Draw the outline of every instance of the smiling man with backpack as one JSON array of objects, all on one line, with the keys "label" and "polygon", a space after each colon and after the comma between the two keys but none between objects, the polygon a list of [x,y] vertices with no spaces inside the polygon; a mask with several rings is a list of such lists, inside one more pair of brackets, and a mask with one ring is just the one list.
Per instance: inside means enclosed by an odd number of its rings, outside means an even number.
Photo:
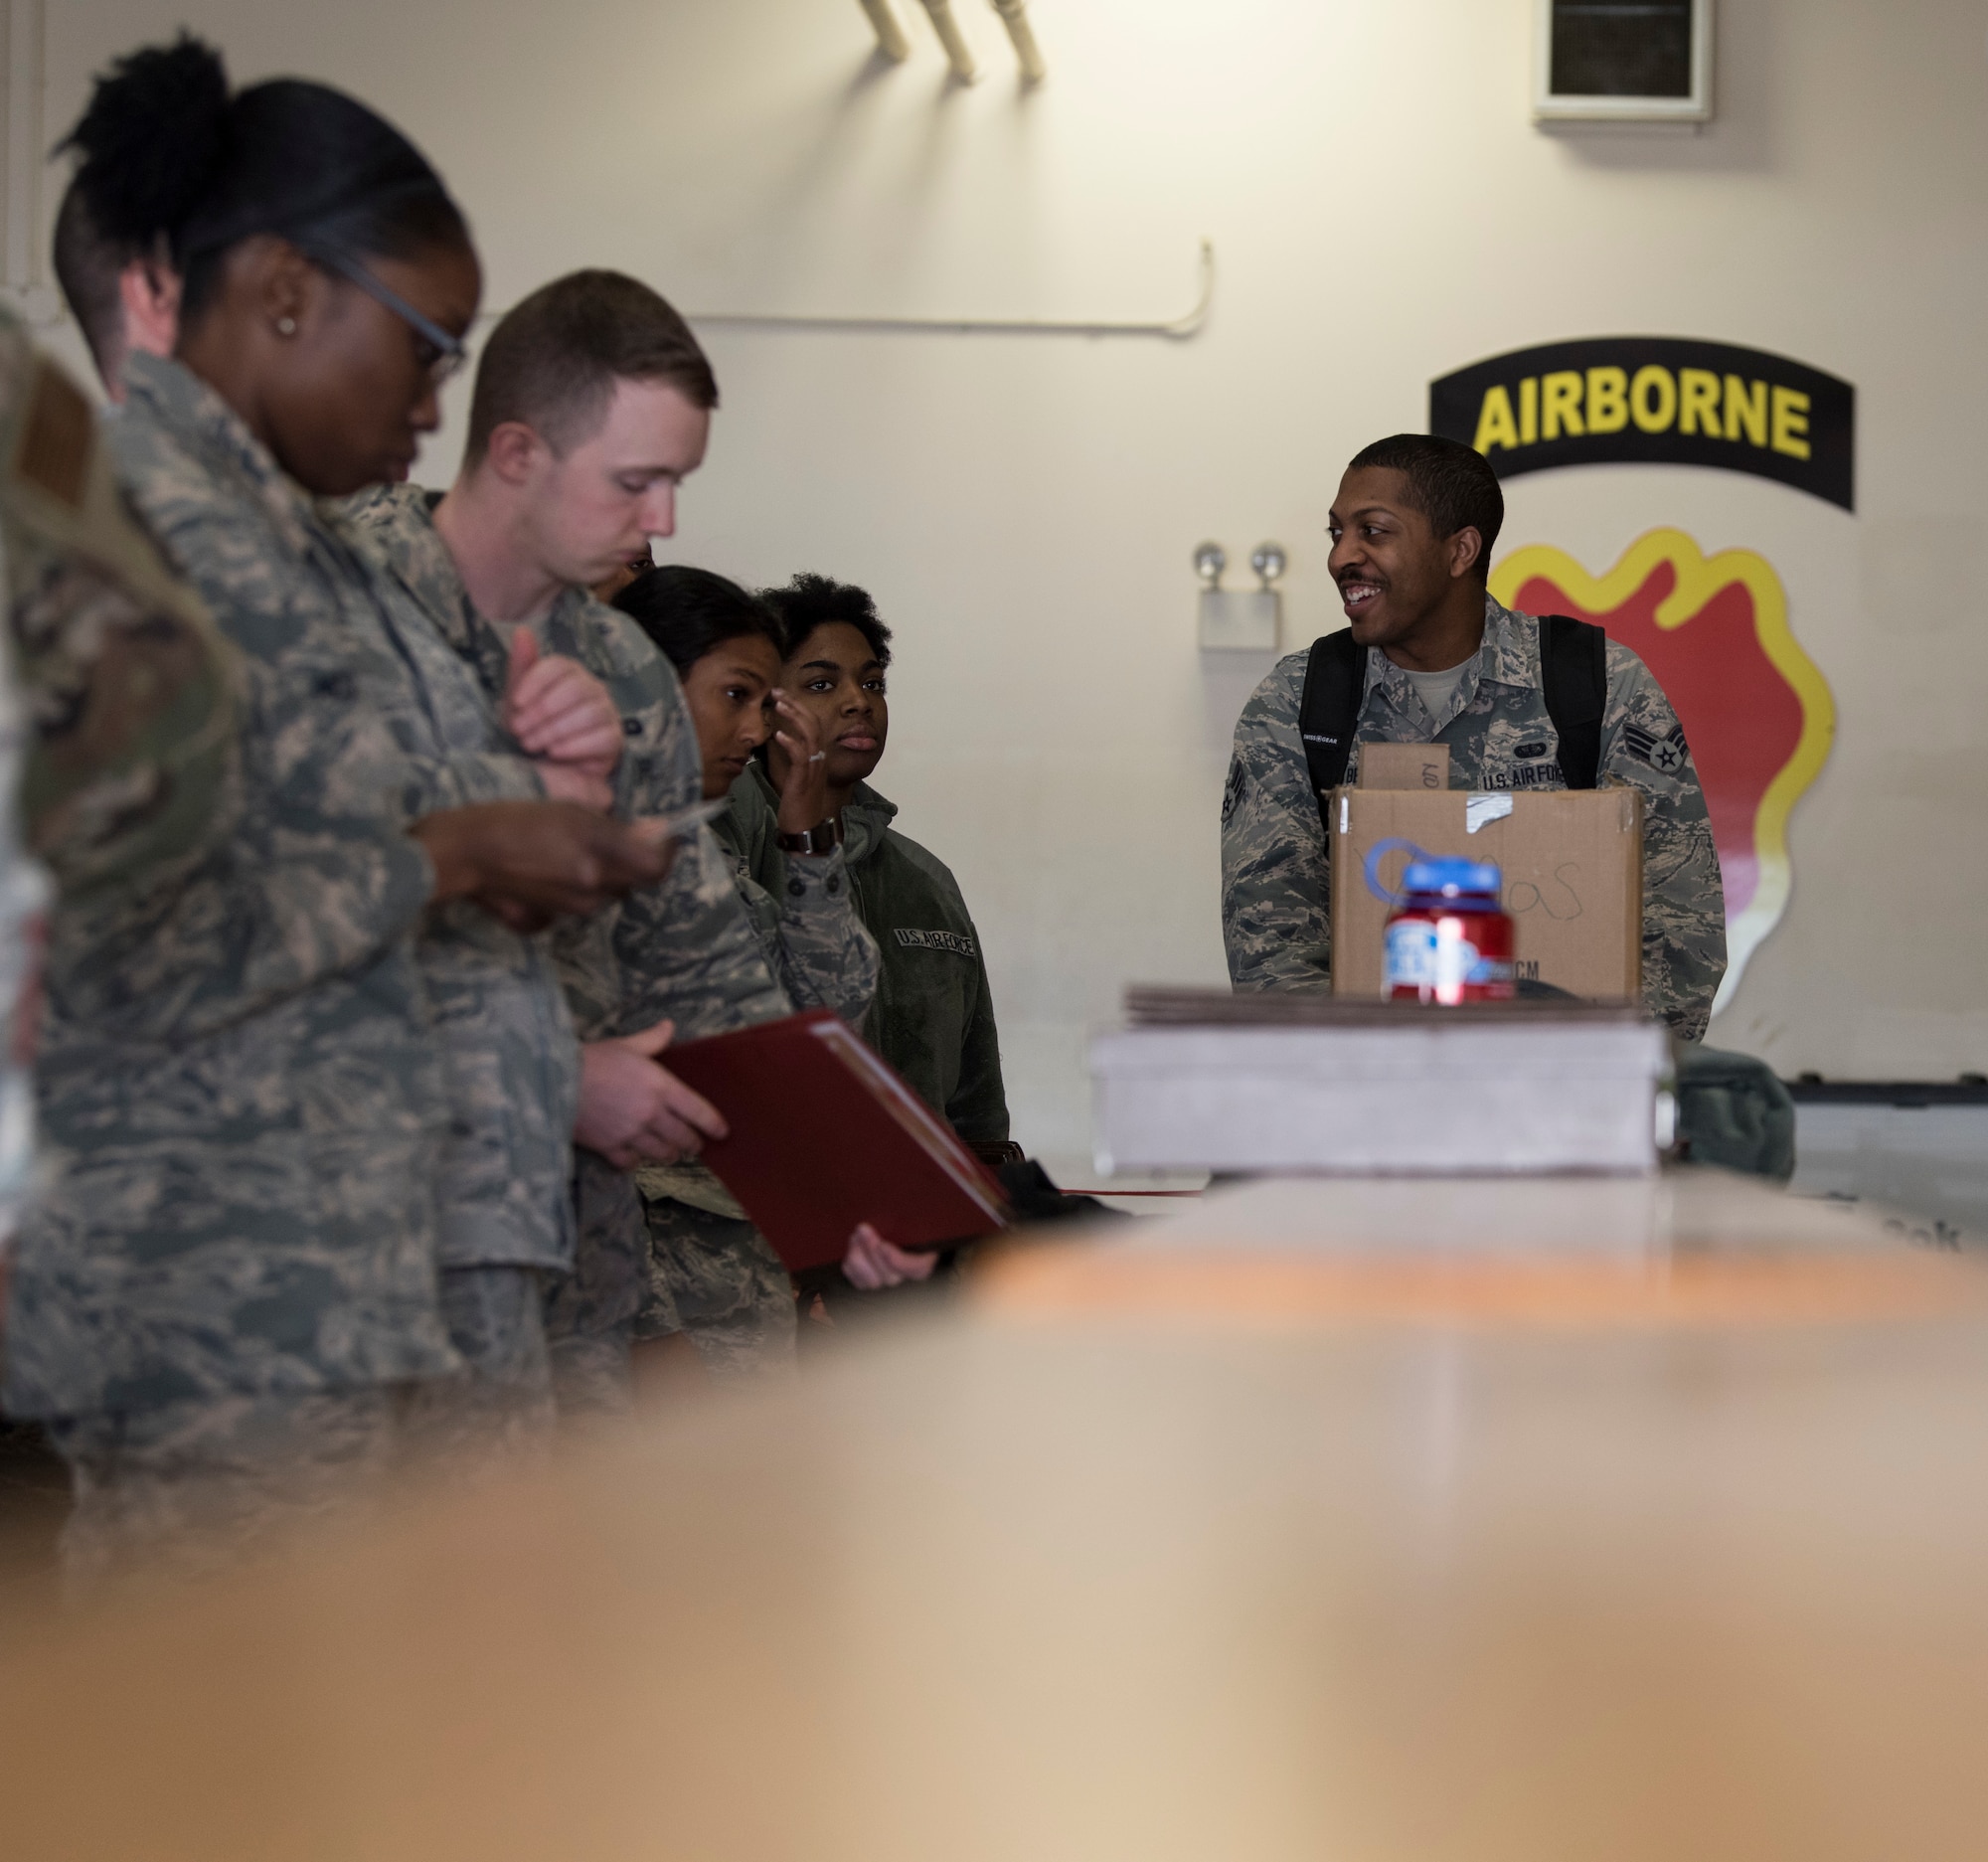
[{"label": "smiling man with backpack", "polygon": [[1724,889],[1706,805],[1682,728],[1660,685],[1635,653],[1587,623],[1509,611],[1487,592],[1489,557],[1503,520],[1503,496],[1489,464],[1468,445],[1427,435],[1400,434],[1366,447],[1348,466],[1330,516],[1332,570],[1351,626],[1279,661],[1242,709],[1223,802],[1223,921],[1229,967],[1238,990],[1330,987],[1329,874],[1322,799],[1336,783],[1357,781],[1361,743],[1441,743],[1450,749],[1450,786],[1468,790],[1571,789],[1620,780],[1642,791],[1644,806],[1643,977],[1646,1004],[1688,1040],[1702,1038],[1726,963]]}]

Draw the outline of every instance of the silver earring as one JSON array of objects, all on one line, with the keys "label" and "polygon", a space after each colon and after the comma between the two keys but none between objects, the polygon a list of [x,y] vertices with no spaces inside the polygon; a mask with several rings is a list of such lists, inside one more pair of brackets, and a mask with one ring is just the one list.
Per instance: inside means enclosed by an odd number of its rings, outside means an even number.
[{"label": "silver earring", "polygon": [[276,320],[275,327],[278,333],[285,338],[291,337],[296,333],[297,325],[293,317],[285,315]]}]

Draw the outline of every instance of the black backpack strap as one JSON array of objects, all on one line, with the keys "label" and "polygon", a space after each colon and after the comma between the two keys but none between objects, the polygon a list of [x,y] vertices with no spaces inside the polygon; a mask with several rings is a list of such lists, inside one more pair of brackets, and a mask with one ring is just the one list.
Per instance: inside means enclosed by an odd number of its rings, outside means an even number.
[{"label": "black backpack strap", "polygon": [[1569,789],[1594,789],[1597,781],[1606,694],[1606,634],[1602,627],[1564,615],[1541,616],[1540,650],[1545,704],[1559,739],[1559,760]]},{"label": "black backpack strap", "polygon": [[1324,821],[1330,792],[1344,781],[1363,701],[1366,649],[1356,643],[1349,628],[1316,639],[1309,654],[1298,724],[1314,792]]}]

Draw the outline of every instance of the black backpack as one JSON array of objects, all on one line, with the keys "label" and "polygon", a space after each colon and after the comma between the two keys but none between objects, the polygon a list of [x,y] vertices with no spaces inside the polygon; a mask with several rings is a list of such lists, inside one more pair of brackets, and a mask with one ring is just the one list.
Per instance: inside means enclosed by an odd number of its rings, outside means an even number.
[{"label": "black backpack", "polygon": [[[1606,692],[1605,629],[1568,615],[1542,616],[1541,653],[1545,704],[1559,739],[1561,766],[1570,789],[1592,789],[1596,786]],[[1322,818],[1330,792],[1344,780],[1362,706],[1367,649],[1356,644],[1349,628],[1319,638],[1311,648],[1299,714],[1299,729]]]}]

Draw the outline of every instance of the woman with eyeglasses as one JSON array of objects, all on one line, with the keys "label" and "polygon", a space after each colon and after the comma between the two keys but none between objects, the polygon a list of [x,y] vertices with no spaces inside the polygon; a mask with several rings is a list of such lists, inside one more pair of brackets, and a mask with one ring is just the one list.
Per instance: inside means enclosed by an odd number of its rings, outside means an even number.
[{"label": "woman with eyeglasses", "polygon": [[[100,80],[71,140],[92,220],[127,250],[164,250],[184,284],[175,358],[133,357],[112,440],[126,497],[241,653],[242,825],[165,903],[68,901],[55,926],[40,1108],[59,1166],[44,1207],[22,1235],[9,1304],[7,1408],[43,1420],[73,1469],[77,1503],[64,1549],[73,1576],[86,1579],[135,1560],[201,1566],[273,1528],[312,1517],[409,1448],[411,1419],[483,1414],[492,1432],[533,1432],[549,1406],[538,1285],[570,1241],[564,1184],[578,1059],[555,981],[526,932],[664,873],[659,839],[546,792],[591,793],[619,756],[618,719],[604,747],[597,687],[521,665],[506,740],[448,643],[398,615],[382,577],[317,504],[407,473],[479,301],[480,269],[460,212],[420,153],[367,107],[321,85],[279,80],[231,94],[219,58],[188,38],[124,59]],[[545,1209],[505,1201],[514,1152],[555,1188]]]}]

